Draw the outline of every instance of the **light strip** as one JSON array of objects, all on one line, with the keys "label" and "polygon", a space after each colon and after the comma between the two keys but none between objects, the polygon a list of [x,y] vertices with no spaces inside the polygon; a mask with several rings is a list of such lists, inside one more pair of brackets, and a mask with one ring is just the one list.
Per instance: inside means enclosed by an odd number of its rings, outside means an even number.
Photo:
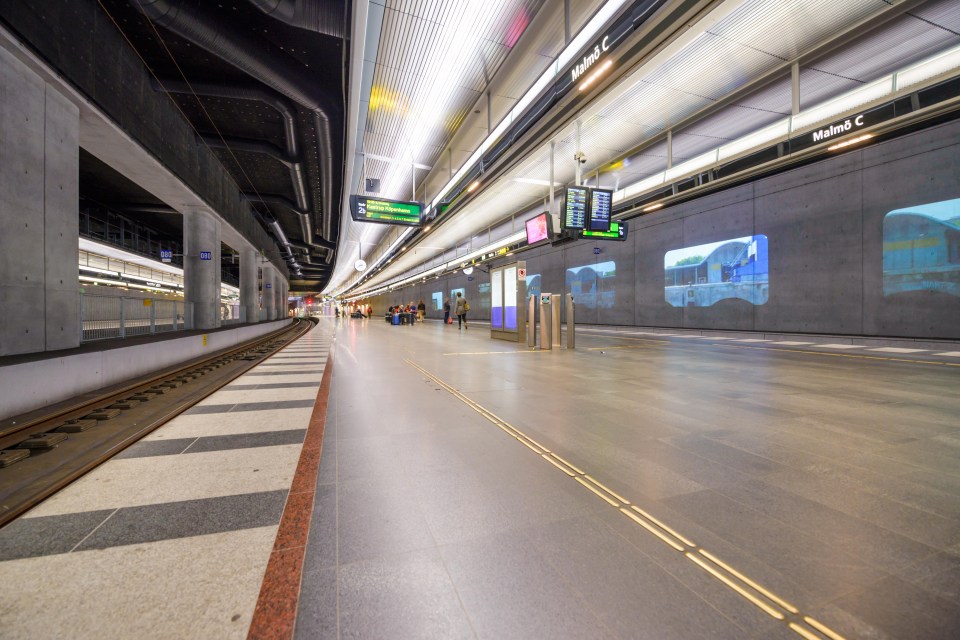
[{"label": "light strip", "polygon": [[120,272],[117,271],[82,265],[78,268],[83,271],[87,271],[115,276],[119,276]]},{"label": "light strip", "polygon": [[528,89],[508,115],[504,117],[494,130],[442,188],[431,203],[431,208],[435,208],[481,156],[506,130],[523,112],[543,90],[575,57],[609,20],[612,16],[630,0],[608,0],[561,52],[556,59],[532,86]]},{"label": "light strip", "polygon": [[[895,93],[903,87],[960,68],[960,45],[885,77],[829,100],[692,159],[618,190],[612,195],[614,203],[636,196],[685,174],[693,173],[716,162],[720,162],[771,141],[852,111],[861,106]],[[864,136],[829,147],[828,151],[859,142],[872,136]]]},{"label": "light strip", "polygon": [[584,91],[604,73],[612,66],[613,62],[612,60],[608,60],[591,74],[578,88],[579,91]]},{"label": "light strip", "polygon": [[828,147],[827,150],[831,151],[846,147],[863,141],[874,137],[874,134],[866,134],[859,136],[839,143]]}]

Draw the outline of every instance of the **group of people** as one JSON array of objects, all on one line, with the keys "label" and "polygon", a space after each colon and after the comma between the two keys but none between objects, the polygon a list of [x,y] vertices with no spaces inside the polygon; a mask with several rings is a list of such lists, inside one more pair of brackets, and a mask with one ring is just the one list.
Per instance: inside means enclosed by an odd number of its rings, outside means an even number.
[{"label": "group of people", "polygon": [[405,324],[407,323],[412,324],[416,321],[421,321],[425,318],[426,307],[422,298],[416,306],[412,301],[406,305],[403,304],[389,307],[387,314],[388,319],[397,316],[401,323]]},{"label": "group of people", "polygon": [[[424,320],[426,316],[426,306],[422,298],[415,306],[413,301],[405,305],[401,304],[389,307],[386,316],[389,321],[396,315],[401,323],[406,324]],[[468,302],[461,292],[457,292],[453,307],[450,298],[444,299],[444,324],[452,324],[451,315],[451,310],[455,311],[458,321],[458,328],[467,329],[467,314],[470,308]]]}]

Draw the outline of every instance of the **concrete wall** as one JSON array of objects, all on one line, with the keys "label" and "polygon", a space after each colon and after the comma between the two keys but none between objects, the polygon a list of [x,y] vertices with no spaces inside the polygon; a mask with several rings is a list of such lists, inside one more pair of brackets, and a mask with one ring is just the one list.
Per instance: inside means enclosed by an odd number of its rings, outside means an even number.
[{"label": "concrete wall", "polygon": [[0,48],[0,308],[2,315],[0,326],[0,355],[16,354],[70,348],[79,345],[78,321],[79,292],[76,262],[78,231],[79,148],[78,143],[79,109],[6,51]]},{"label": "concrete wall", "polygon": [[116,384],[220,350],[228,348],[279,329],[289,323],[290,319],[282,319],[275,322],[251,325],[206,334],[207,344],[203,344],[204,335],[195,335],[124,347],[24,363],[0,368],[0,420],[59,402],[78,395]]},{"label": "concrete wall", "polygon": [[[251,213],[250,205],[242,200],[239,187],[210,148],[197,143],[194,130],[167,96],[151,89],[149,72],[96,0],[2,0],[0,4],[0,22],[25,41],[42,58],[152,155],[166,166],[255,247],[272,247],[275,243]],[[286,264],[279,257],[271,255],[267,257],[283,275],[287,275]]]},{"label": "concrete wall", "polygon": [[[960,339],[960,297],[937,291],[919,291],[889,296],[883,294],[883,219],[887,212],[900,208],[960,198],[960,122],[952,122],[719,192],[632,220],[627,242],[580,242],[528,250],[512,258],[526,260],[528,275],[540,274],[542,292],[568,293],[566,269],[615,262],[615,276],[596,279],[595,305],[577,304],[578,322],[597,324],[715,330],[741,330],[774,333],[814,333],[924,339]],[[740,299],[724,299],[710,306],[676,307],[666,302],[664,290],[664,256],[667,251],[763,233],[769,240],[769,301],[759,306]],[[431,293],[465,286],[474,319],[490,319],[479,285],[489,282],[489,275],[475,269],[472,281],[460,273],[378,297],[372,302],[378,315],[390,304],[422,298],[429,303]],[[442,312],[428,312],[429,317],[442,317]]]}]

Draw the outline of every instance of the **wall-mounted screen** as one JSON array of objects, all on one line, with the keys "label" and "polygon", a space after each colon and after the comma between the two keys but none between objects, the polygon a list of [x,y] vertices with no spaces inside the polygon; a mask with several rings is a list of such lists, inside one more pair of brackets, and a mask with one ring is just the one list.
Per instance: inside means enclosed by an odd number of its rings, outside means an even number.
[{"label": "wall-mounted screen", "polygon": [[553,237],[552,220],[548,212],[544,212],[526,221],[526,228],[527,244],[530,245],[549,239]]},{"label": "wall-mounted screen", "polygon": [[627,237],[628,225],[627,221],[611,221],[609,231],[599,231],[583,230],[581,233],[581,238],[588,239],[598,239],[620,241],[625,241]]},{"label": "wall-mounted screen", "polygon": [[888,212],[883,220],[883,280],[884,296],[919,291],[938,292],[960,297],[960,199],[955,199],[909,207]]},{"label": "wall-mounted screen", "polygon": [[350,195],[350,202],[351,217],[354,221],[409,226],[420,226],[422,222],[423,204],[414,202],[395,201],[356,195]]},{"label": "wall-mounted screen", "polygon": [[442,292],[434,292],[431,294],[431,298],[433,305],[433,310],[438,311],[442,310],[443,294]]},{"label": "wall-mounted screen", "polygon": [[567,187],[565,196],[562,223],[563,229],[584,229],[589,215],[589,188],[585,187]]},{"label": "wall-mounted screen", "polygon": [[613,309],[616,303],[616,288],[613,283],[616,276],[616,261],[607,261],[599,263],[584,265],[566,269],[566,282],[567,288],[572,295],[577,306],[590,309],[602,308],[607,309]]},{"label": "wall-mounted screen", "polygon": [[664,258],[665,278],[665,300],[674,307],[706,307],[726,299],[741,299],[756,305],[766,304],[769,296],[769,278],[767,236],[755,235],[673,250],[666,253]]},{"label": "wall-mounted screen", "polygon": [[612,191],[603,189],[591,189],[590,194],[590,212],[589,223],[587,227],[590,231],[601,232],[606,232],[610,229],[612,209]]}]

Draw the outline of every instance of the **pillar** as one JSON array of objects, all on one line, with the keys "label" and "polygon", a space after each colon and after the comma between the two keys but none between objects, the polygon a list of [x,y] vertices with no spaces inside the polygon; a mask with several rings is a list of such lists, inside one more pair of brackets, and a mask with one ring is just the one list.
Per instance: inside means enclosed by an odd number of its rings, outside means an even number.
[{"label": "pillar", "polygon": [[79,237],[79,109],[7,51],[0,48],[0,213],[0,356],[71,348],[80,344],[79,289],[77,254]]},{"label": "pillar", "polygon": [[220,310],[221,265],[220,236],[220,223],[209,210],[191,207],[184,211],[183,237],[184,255],[184,295],[186,303],[192,303],[193,311],[193,329],[214,329],[221,325]]},{"label": "pillar", "polygon": [[259,322],[258,277],[258,265],[260,257],[259,253],[254,247],[245,247],[240,250],[240,307],[241,321],[249,323]]},{"label": "pillar", "polygon": [[263,303],[264,319],[268,321],[276,319],[276,298],[274,294],[274,269],[270,264],[266,263],[262,267],[262,277],[263,287],[261,294]]},{"label": "pillar", "polygon": [[277,319],[283,319],[287,317],[287,301],[285,293],[285,280],[281,273],[277,272],[275,283],[277,315]]}]

